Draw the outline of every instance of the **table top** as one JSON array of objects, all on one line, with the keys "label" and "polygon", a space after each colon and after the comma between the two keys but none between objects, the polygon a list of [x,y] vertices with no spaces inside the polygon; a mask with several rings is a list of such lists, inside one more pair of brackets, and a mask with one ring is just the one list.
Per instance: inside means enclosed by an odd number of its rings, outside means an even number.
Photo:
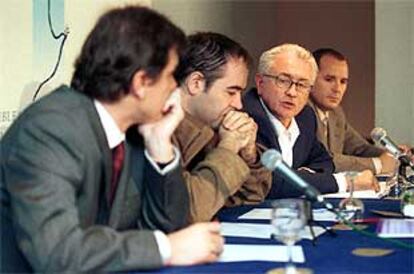
[{"label": "table top", "polygon": [[[315,244],[309,240],[302,240],[295,244],[302,246],[306,260],[304,264],[295,264],[299,267],[304,267],[311,268],[316,273],[414,273],[414,249],[410,249],[397,245],[393,242],[376,237],[369,236],[350,230],[336,230],[336,237],[326,233],[318,237]],[[147,273],[265,273],[272,268],[283,267],[285,263],[277,262],[255,261],[248,261],[246,262],[236,262],[216,263],[185,267],[169,267],[161,269],[155,272],[144,272]],[[223,209],[218,215],[220,221],[231,222],[268,223],[268,221],[258,220],[239,220],[238,217],[248,211],[254,208],[269,208],[271,201],[266,201],[262,204],[254,206],[245,206]],[[364,217],[369,218],[374,218],[381,217],[371,212],[373,209],[378,210],[395,212],[399,212],[399,201],[383,199],[381,200],[364,200],[365,210]],[[364,257],[353,255],[352,251],[357,248],[372,248],[389,249],[393,251],[391,254],[379,257]],[[271,239],[264,239],[233,237],[226,237],[225,239],[227,244],[281,244]],[[368,223],[367,231],[375,235],[376,223]],[[397,239],[409,245],[414,245],[414,239]],[[338,199],[331,199],[334,205],[338,203]],[[334,224],[326,222],[326,226]],[[318,207],[317,203],[314,207]]]}]

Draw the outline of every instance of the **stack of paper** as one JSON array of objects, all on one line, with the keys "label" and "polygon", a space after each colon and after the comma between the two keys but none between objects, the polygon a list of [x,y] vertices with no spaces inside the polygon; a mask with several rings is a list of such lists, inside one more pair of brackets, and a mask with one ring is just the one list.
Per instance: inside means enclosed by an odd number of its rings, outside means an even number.
[{"label": "stack of paper", "polygon": [[380,237],[389,238],[414,238],[414,220],[412,219],[381,219],[381,220],[378,224],[377,228],[377,232]]}]

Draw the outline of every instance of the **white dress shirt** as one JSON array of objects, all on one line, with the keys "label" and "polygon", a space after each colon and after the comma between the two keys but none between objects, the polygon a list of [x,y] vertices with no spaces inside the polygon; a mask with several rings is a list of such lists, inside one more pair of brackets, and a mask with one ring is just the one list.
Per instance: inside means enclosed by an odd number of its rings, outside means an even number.
[{"label": "white dress shirt", "polygon": [[[113,118],[110,114],[100,102],[94,99],[94,104],[96,109],[102,125],[104,129],[105,134],[107,138],[109,148],[112,149],[118,145],[125,140],[125,134],[121,131]],[[171,245],[168,238],[162,231],[156,230],[154,234],[160,253],[162,260],[164,264],[171,258]],[[144,152],[145,156],[151,164],[161,175],[165,175],[167,173],[171,170],[177,167],[179,163],[180,155],[178,149],[174,146],[175,157],[171,163],[166,166],[161,170],[154,160],[151,158],[146,149]]]},{"label": "white dress shirt", "polygon": [[260,101],[269,119],[277,134],[282,156],[282,158],[291,168],[293,164],[293,148],[296,141],[300,134],[300,130],[295,119],[293,118],[288,128],[285,127],[270,111],[264,103],[260,97]]},{"label": "white dress shirt", "polygon": [[[260,97],[260,101],[278,136],[278,141],[281,149],[282,155],[283,160],[290,166],[292,166],[293,160],[293,148],[296,141],[300,134],[300,130],[294,117],[291,122],[291,123],[287,129],[270,111],[264,103]],[[338,192],[345,192],[347,188],[347,184],[345,174],[341,173],[335,173],[333,175],[338,186]],[[310,172],[312,172],[312,169],[304,168]]]}]

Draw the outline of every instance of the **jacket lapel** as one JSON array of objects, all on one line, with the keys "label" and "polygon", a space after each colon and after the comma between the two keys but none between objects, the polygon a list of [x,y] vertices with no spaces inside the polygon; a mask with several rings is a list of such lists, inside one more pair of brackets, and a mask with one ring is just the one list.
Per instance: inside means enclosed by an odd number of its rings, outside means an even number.
[{"label": "jacket lapel", "polygon": [[342,150],[339,146],[340,144],[338,140],[340,140],[340,134],[341,136],[340,127],[341,127],[340,122],[334,112],[335,111],[330,111],[328,122],[329,126],[328,128],[329,134],[328,133],[329,143],[329,150],[333,152],[343,151]]},{"label": "jacket lapel", "polygon": [[102,178],[99,183],[100,185],[96,186],[98,191],[99,203],[95,213],[97,218],[96,222],[99,224],[106,224],[108,220],[108,216],[109,208],[107,199],[109,194],[110,181],[112,174],[112,161],[111,152],[109,148],[106,136],[98,114],[92,99],[87,98],[85,105],[86,114],[91,122],[91,126],[95,136],[101,155],[100,169],[95,172],[101,173],[96,175]]},{"label": "jacket lapel", "polygon": [[278,141],[276,133],[259,100],[259,97],[256,89],[251,89],[245,96],[243,102],[244,108],[255,121],[257,124],[259,129],[258,134],[258,142],[265,146],[270,148],[274,148],[280,151],[280,147]]},{"label": "jacket lapel", "polygon": [[142,141],[135,128],[133,128],[127,132],[125,144],[125,157],[117,188],[113,202],[110,209],[109,224],[110,226],[115,228],[122,227],[123,220],[122,216],[127,216],[130,214],[138,215],[140,203],[141,204],[140,193],[143,193],[143,182],[145,159],[143,148],[141,141]]}]

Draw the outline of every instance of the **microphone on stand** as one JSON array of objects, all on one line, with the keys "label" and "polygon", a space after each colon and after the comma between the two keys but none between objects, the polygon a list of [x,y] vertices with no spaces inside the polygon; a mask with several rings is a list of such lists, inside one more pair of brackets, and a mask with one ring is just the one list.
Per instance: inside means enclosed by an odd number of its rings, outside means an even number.
[{"label": "microphone on stand", "polygon": [[325,202],[319,191],[314,187],[306,182],[292,169],[284,162],[281,155],[277,150],[273,149],[268,149],[262,154],[261,158],[261,162],[267,169],[271,171],[275,170],[279,172],[279,174],[283,176],[286,180],[296,188],[304,193],[307,198],[312,201]]},{"label": "microphone on stand", "polygon": [[374,141],[375,143],[379,144],[389,151],[394,157],[400,161],[402,165],[412,167],[410,168],[414,169],[414,164],[408,156],[402,152],[400,148],[387,136],[387,132],[382,128],[379,127],[375,128],[371,131],[371,137]]},{"label": "microphone on stand", "polygon": [[[261,158],[261,162],[265,168],[271,171],[275,170],[297,189],[303,192],[307,199],[312,202],[316,201],[322,203],[325,208],[330,211],[336,214],[338,218],[342,218],[342,215],[335,209],[333,205],[325,200],[324,199],[321,194],[316,188],[309,184],[304,180],[291,168],[284,162],[281,155],[277,150],[273,149],[268,149],[262,154]],[[314,220],[313,216],[312,209],[310,202],[305,203],[306,211],[308,222],[312,236],[312,242],[314,246],[316,238],[313,229],[313,223],[321,227],[331,235],[336,237],[336,233],[329,228],[322,224]]]}]

